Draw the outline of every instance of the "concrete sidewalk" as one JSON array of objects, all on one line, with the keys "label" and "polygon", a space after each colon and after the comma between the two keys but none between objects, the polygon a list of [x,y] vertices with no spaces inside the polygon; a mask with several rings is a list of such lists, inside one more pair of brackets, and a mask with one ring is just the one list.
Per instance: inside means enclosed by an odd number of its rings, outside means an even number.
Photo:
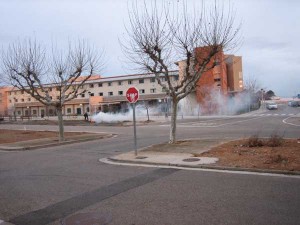
[{"label": "concrete sidewalk", "polygon": [[179,166],[192,166],[212,164],[218,161],[218,158],[208,157],[194,157],[193,154],[185,153],[173,153],[167,152],[169,153],[157,152],[148,151],[146,152],[139,152],[137,156],[136,156],[134,151],[126,153],[125,153],[115,156],[108,158],[108,159],[112,161],[125,163],[146,164],[158,165]]}]

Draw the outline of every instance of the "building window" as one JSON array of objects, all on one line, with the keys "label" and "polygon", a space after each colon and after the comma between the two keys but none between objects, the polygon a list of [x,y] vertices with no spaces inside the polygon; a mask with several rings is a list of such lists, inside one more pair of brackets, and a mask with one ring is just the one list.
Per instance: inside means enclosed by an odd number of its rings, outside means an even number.
[{"label": "building window", "polygon": [[166,80],[166,78],[164,77],[162,77],[160,78],[161,82],[165,82]]},{"label": "building window", "polygon": [[89,93],[90,96],[94,96],[94,93]]},{"label": "building window", "polygon": [[131,79],[130,81],[129,79],[128,84],[132,84],[133,83]]},{"label": "building window", "polygon": [[15,102],[18,102],[18,99],[15,99]]},{"label": "building window", "polygon": [[166,92],[166,88],[164,86],[162,89],[162,92]]},{"label": "building window", "polygon": [[17,114],[20,115],[21,115],[21,111],[17,111]]},{"label": "building window", "polygon": [[100,91],[99,96],[103,96],[103,92],[101,92]]},{"label": "building window", "polygon": [[31,98],[28,98],[29,103],[31,100]]},{"label": "building window", "polygon": [[52,91],[52,88],[50,86],[49,91]]},{"label": "building window", "polygon": [[214,79],[215,82],[218,82],[222,80],[219,78]]},{"label": "building window", "polygon": [[150,93],[156,93],[156,89],[154,88],[152,89],[150,89]]},{"label": "building window", "polygon": [[58,96],[56,96],[56,99],[59,100],[61,98]]},{"label": "building window", "polygon": [[69,115],[72,111],[71,110],[71,108],[67,108],[67,112]]},{"label": "building window", "polygon": [[9,104],[10,103],[13,101],[9,100]]},{"label": "building window", "polygon": [[139,79],[139,84],[140,84],[144,83],[144,79]]},{"label": "building window", "polygon": [[22,89],[21,94],[24,94],[24,91]]},{"label": "building window", "polygon": [[102,87],[102,83],[98,83],[98,87]]},{"label": "building window", "polygon": [[119,81],[118,84],[120,87],[122,85],[122,81]]},{"label": "building window", "polygon": [[56,87],[56,91],[60,91],[60,87]]},{"label": "building window", "polygon": [[108,82],[108,86],[112,86],[112,82]]},{"label": "building window", "polygon": [[145,89],[140,89],[139,92],[140,94],[144,94],[145,93]]},{"label": "building window", "polygon": [[10,95],[13,93],[9,92],[9,96]]},{"label": "building window", "polygon": [[123,95],[123,91],[119,91],[118,94],[122,96]]},{"label": "building window", "polygon": [[90,89],[91,88],[94,88],[94,84],[89,84]]},{"label": "building window", "polygon": [[84,98],[85,96],[85,94],[81,94],[81,97]]},{"label": "building window", "polygon": [[178,81],[179,80],[179,76],[177,75],[175,76],[174,77],[174,81]]},{"label": "building window", "polygon": [[150,78],[150,83],[155,83],[155,80],[157,79],[153,78]]},{"label": "building window", "polygon": [[113,96],[113,92],[108,92],[109,97],[110,96]]},{"label": "building window", "polygon": [[32,113],[34,115],[36,115],[37,114],[37,110],[33,110]]},{"label": "building window", "polygon": [[24,99],[21,99],[22,102],[24,102]]}]

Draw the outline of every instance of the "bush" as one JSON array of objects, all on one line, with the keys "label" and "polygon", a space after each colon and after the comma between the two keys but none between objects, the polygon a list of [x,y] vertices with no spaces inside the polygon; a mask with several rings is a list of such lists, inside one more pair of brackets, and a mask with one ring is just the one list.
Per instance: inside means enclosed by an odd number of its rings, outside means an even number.
[{"label": "bush", "polygon": [[266,145],[270,147],[277,147],[282,145],[284,140],[283,137],[277,134],[272,134],[270,138],[267,141]]},{"label": "bush", "polygon": [[249,147],[259,147],[263,146],[263,144],[262,139],[261,141],[258,137],[258,135],[254,135],[252,136],[248,139],[247,140],[246,145]]}]

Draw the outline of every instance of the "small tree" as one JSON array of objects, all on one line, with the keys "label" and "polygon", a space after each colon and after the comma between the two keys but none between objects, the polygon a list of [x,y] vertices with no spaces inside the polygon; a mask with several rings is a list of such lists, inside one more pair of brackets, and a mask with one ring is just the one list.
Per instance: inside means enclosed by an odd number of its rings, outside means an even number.
[{"label": "small tree", "polygon": [[251,76],[247,77],[244,81],[244,89],[248,91],[250,94],[254,94],[258,92],[261,88],[261,87],[260,83],[256,77],[257,76]]},{"label": "small tree", "polygon": [[[234,27],[234,16],[230,9],[227,16],[223,7],[219,7],[215,4],[213,7],[209,8],[202,4],[199,11],[195,10],[194,14],[190,13],[185,2],[178,6],[181,10],[168,10],[176,8],[169,3],[160,9],[157,5],[156,1],[151,1],[150,5],[145,3],[142,7],[138,8],[137,4],[134,4],[129,11],[130,25],[126,28],[129,39],[122,44],[124,50],[129,59],[143,70],[149,72],[154,73],[158,83],[166,92],[170,97],[172,105],[170,136],[169,143],[174,143],[176,140],[176,123],[178,102],[189,94],[194,91],[197,83],[203,73],[217,65],[216,56],[222,51],[234,48],[238,43],[238,34],[241,26]],[[172,79],[171,71],[174,67],[174,62],[185,60],[184,76],[175,84]],[[203,51],[195,50],[198,47],[203,47]],[[162,75],[166,82],[162,82],[161,77]]]},{"label": "small tree", "polygon": [[272,99],[272,97],[276,96],[274,92],[271,90],[270,90],[266,92],[265,95],[265,99],[268,100]]},{"label": "small tree", "polygon": [[[8,49],[2,53],[3,72],[8,78],[11,84],[15,87],[27,93],[45,106],[54,106],[57,112],[59,128],[59,140],[64,141],[64,131],[62,109],[65,103],[75,98],[84,92],[83,86],[93,73],[99,69],[99,63],[102,56],[93,51],[84,41],[79,41],[75,44],[70,43],[67,52],[59,51],[53,48],[50,54],[48,54],[45,47],[35,41],[29,39],[9,45]],[[56,89],[55,96],[50,92],[52,87]],[[87,75],[80,79],[80,75]]]}]

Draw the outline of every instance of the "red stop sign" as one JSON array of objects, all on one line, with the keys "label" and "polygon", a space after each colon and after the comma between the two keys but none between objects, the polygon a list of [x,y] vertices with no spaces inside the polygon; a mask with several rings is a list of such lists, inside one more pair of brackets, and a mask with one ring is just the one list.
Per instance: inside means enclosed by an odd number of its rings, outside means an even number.
[{"label": "red stop sign", "polygon": [[137,102],[138,98],[139,98],[139,94],[138,90],[134,87],[130,87],[126,92],[126,96],[127,100],[131,103],[133,103]]}]

